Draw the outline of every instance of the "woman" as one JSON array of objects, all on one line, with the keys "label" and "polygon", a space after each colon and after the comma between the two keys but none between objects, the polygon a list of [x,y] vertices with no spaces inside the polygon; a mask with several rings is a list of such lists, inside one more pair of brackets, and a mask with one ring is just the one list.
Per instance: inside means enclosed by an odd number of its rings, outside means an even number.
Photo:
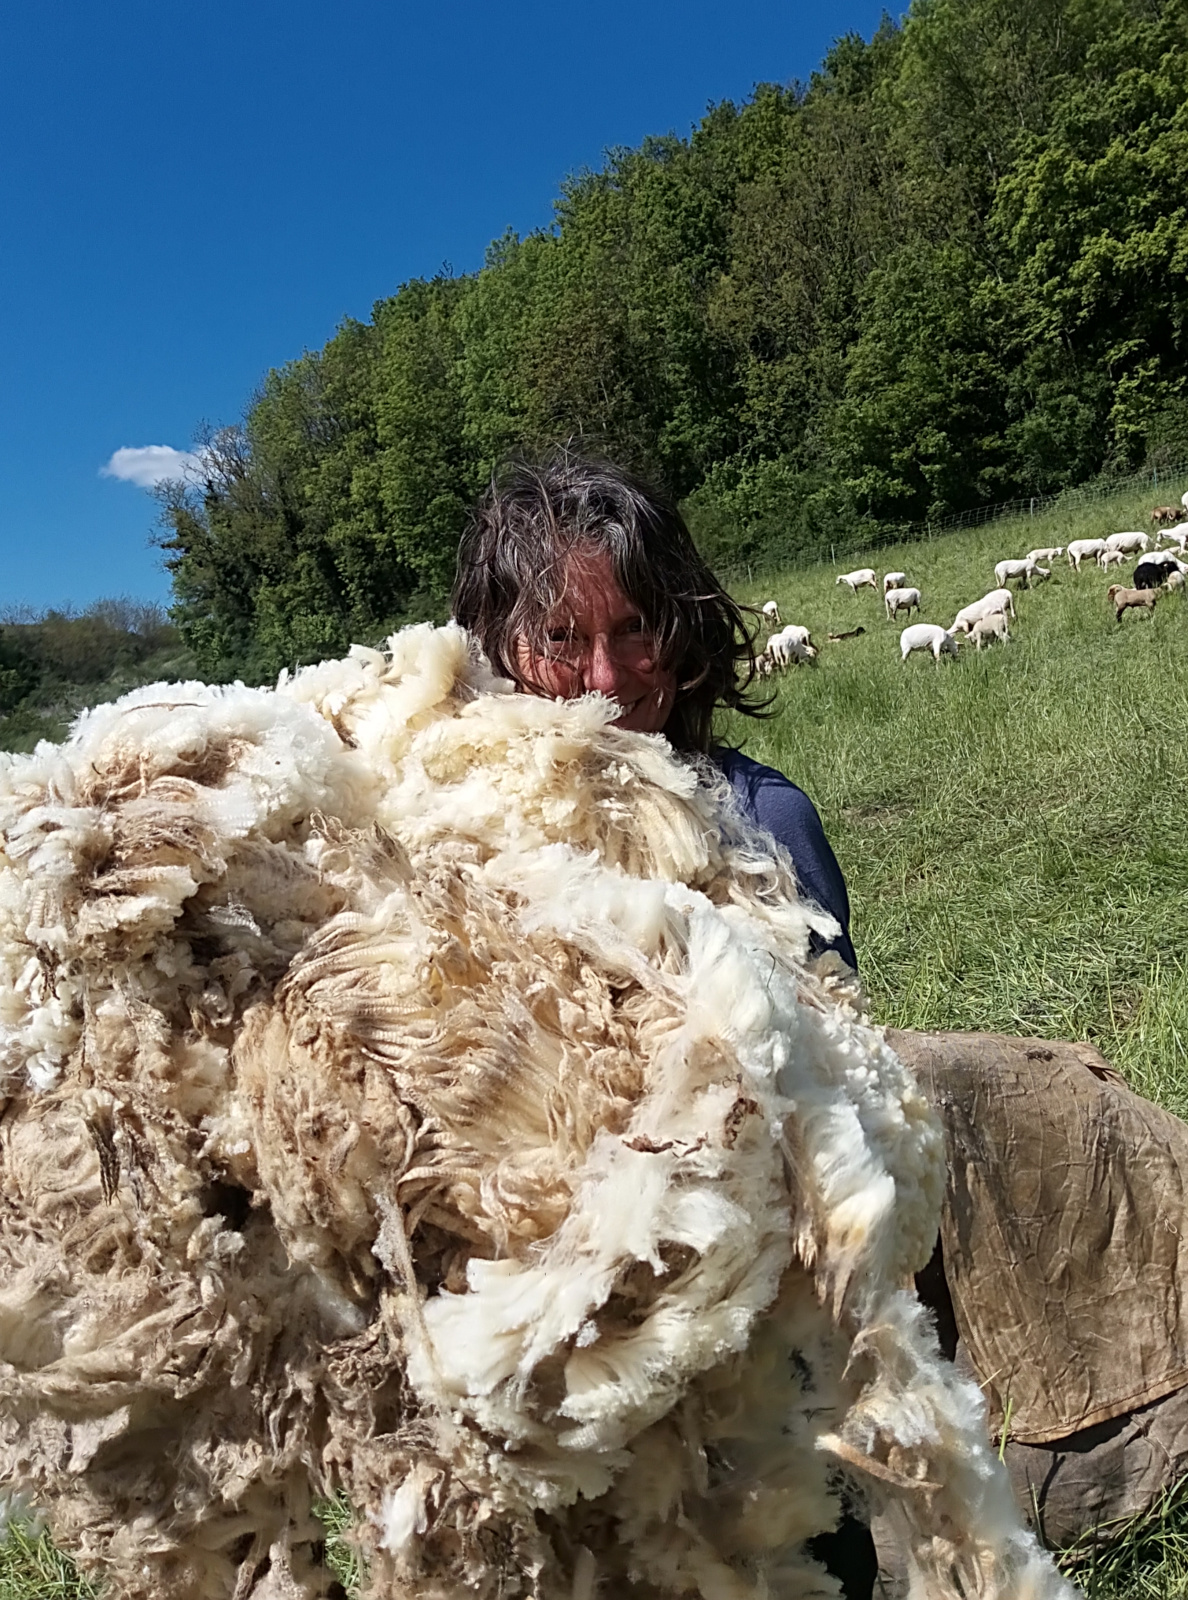
[{"label": "woman", "polygon": [[[630,475],[609,464],[562,451],[539,465],[516,465],[478,506],[460,547],[453,603],[454,617],[478,639],[495,669],[529,692],[568,699],[596,691],[619,703],[619,727],[664,736],[691,759],[709,757],[725,773],[744,812],[786,846],[805,894],[836,918],[841,931],[830,943],[817,939],[815,952],[830,949],[855,968],[845,883],[812,801],[786,777],[731,748],[713,745],[712,724],[719,706],[754,716],[762,709],[746,693],[755,675],[755,657],[742,613],[699,557],[678,510]],[[878,1566],[869,1529],[849,1515],[835,1532],[812,1541],[813,1552],[840,1581],[847,1600],[865,1600],[872,1594]]]},{"label": "woman", "polygon": [[453,602],[455,618],[477,637],[495,668],[528,692],[568,698],[599,691],[623,707],[616,725],[641,732],[664,733],[674,747],[692,758],[709,755],[730,781],[742,809],[788,849],[804,894],[836,918],[841,932],[830,944],[817,940],[814,953],[829,947],[855,968],[846,885],[811,800],[786,777],[733,749],[713,744],[712,720],[719,706],[756,716],[762,708],[747,697],[756,661],[742,612],[704,565],[676,508],[615,466],[565,452],[534,466],[518,465],[484,497],[461,543]]}]

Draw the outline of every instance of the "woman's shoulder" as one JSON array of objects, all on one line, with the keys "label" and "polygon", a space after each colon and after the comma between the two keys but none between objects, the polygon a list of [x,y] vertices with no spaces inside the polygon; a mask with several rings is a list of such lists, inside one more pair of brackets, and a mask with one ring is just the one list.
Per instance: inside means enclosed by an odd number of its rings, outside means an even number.
[{"label": "woman's shoulder", "polygon": [[712,759],[725,776],[745,810],[761,825],[774,832],[768,817],[775,815],[803,820],[805,824],[821,825],[816,809],[808,795],[780,771],[757,761],[740,750],[728,747],[717,747],[712,752]]},{"label": "woman's shoulder", "polygon": [[801,887],[841,924],[841,936],[832,944],[851,966],[858,965],[849,936],[850,905],[844,878],[813,802],[806,793],[782,773],[751,758],[735,748],[718,747],[711,751],[711,758],[730,784],[741,810],[785,847],[792,859]]}]

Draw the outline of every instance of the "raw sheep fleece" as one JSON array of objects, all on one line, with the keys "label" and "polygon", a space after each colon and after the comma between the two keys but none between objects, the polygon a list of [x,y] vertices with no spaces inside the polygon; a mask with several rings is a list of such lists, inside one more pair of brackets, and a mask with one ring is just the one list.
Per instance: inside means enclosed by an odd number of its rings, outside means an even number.
[{"label": "raw sheep fleece", "polygon": [[838,1594],[804,1541],[836,1523],[845,1494],[893,1511],[922,1595],[1053,1597],[1071,1592],[1017,1521],[975,1390],[947,1369],[908,1282],[935,1240],[943,1180],[942,1136],[915,1083],[833,978],[809,970],[808,931],[832,924],[798,900],[788,860],[736,812],[723,781],[675,757],[663,739],[617,730],[605,699],[558,704],[510,692],[456,627],[421,627],[281,681],[276,690],[160,684],[83,715],[66,744],[0,762],[0,1490],[42,1508],[57,1539],[120,1600],[266,1600],[333,1593],[311,1502],[326,1491],[349,1496],[372,1595],[425,1600],[692,1596],[734,1600]]}]

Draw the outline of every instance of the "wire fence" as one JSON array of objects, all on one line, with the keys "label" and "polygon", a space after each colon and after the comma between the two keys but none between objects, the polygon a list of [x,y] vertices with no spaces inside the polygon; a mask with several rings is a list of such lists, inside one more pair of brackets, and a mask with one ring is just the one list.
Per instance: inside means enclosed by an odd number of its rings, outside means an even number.
[{"label": "wire fence", "polygon": [[[830,542],[828,558],[834,564],[868,551],[933,538],[956,531],[975,528],[1009,517],[1024,516],[1033,517],[1051,512],[1071,511],[1128,493],[1146,490],[1158,495],[1161,485],[1170,505],[1179,506],[1182,489],[1188,485],[1188,459],[1150,467],[1128,475],[1099,480],[1051,494],[1023,497],[975,508],[934,520],[864,529],[860,522],[849,530],[849,537]],[[794,563],[797,556],[773,550],[770,555],[744,564],[718,565],[716,569],[724,581],[747,581]],[[799,559],[826,559],[823,548],[812,555],[806,551]]]}]

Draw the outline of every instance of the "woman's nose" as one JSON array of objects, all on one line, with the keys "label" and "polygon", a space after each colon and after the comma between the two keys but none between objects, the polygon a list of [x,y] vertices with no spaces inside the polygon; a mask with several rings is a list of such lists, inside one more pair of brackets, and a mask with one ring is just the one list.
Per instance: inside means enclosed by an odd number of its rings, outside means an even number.
[{"label": "woman's nose", "polygon": [[614,699],[624,681],[624,670],[606,638],[596,638],[587,660],[583,676],[585,689],[589,692],[598,692]]}]

